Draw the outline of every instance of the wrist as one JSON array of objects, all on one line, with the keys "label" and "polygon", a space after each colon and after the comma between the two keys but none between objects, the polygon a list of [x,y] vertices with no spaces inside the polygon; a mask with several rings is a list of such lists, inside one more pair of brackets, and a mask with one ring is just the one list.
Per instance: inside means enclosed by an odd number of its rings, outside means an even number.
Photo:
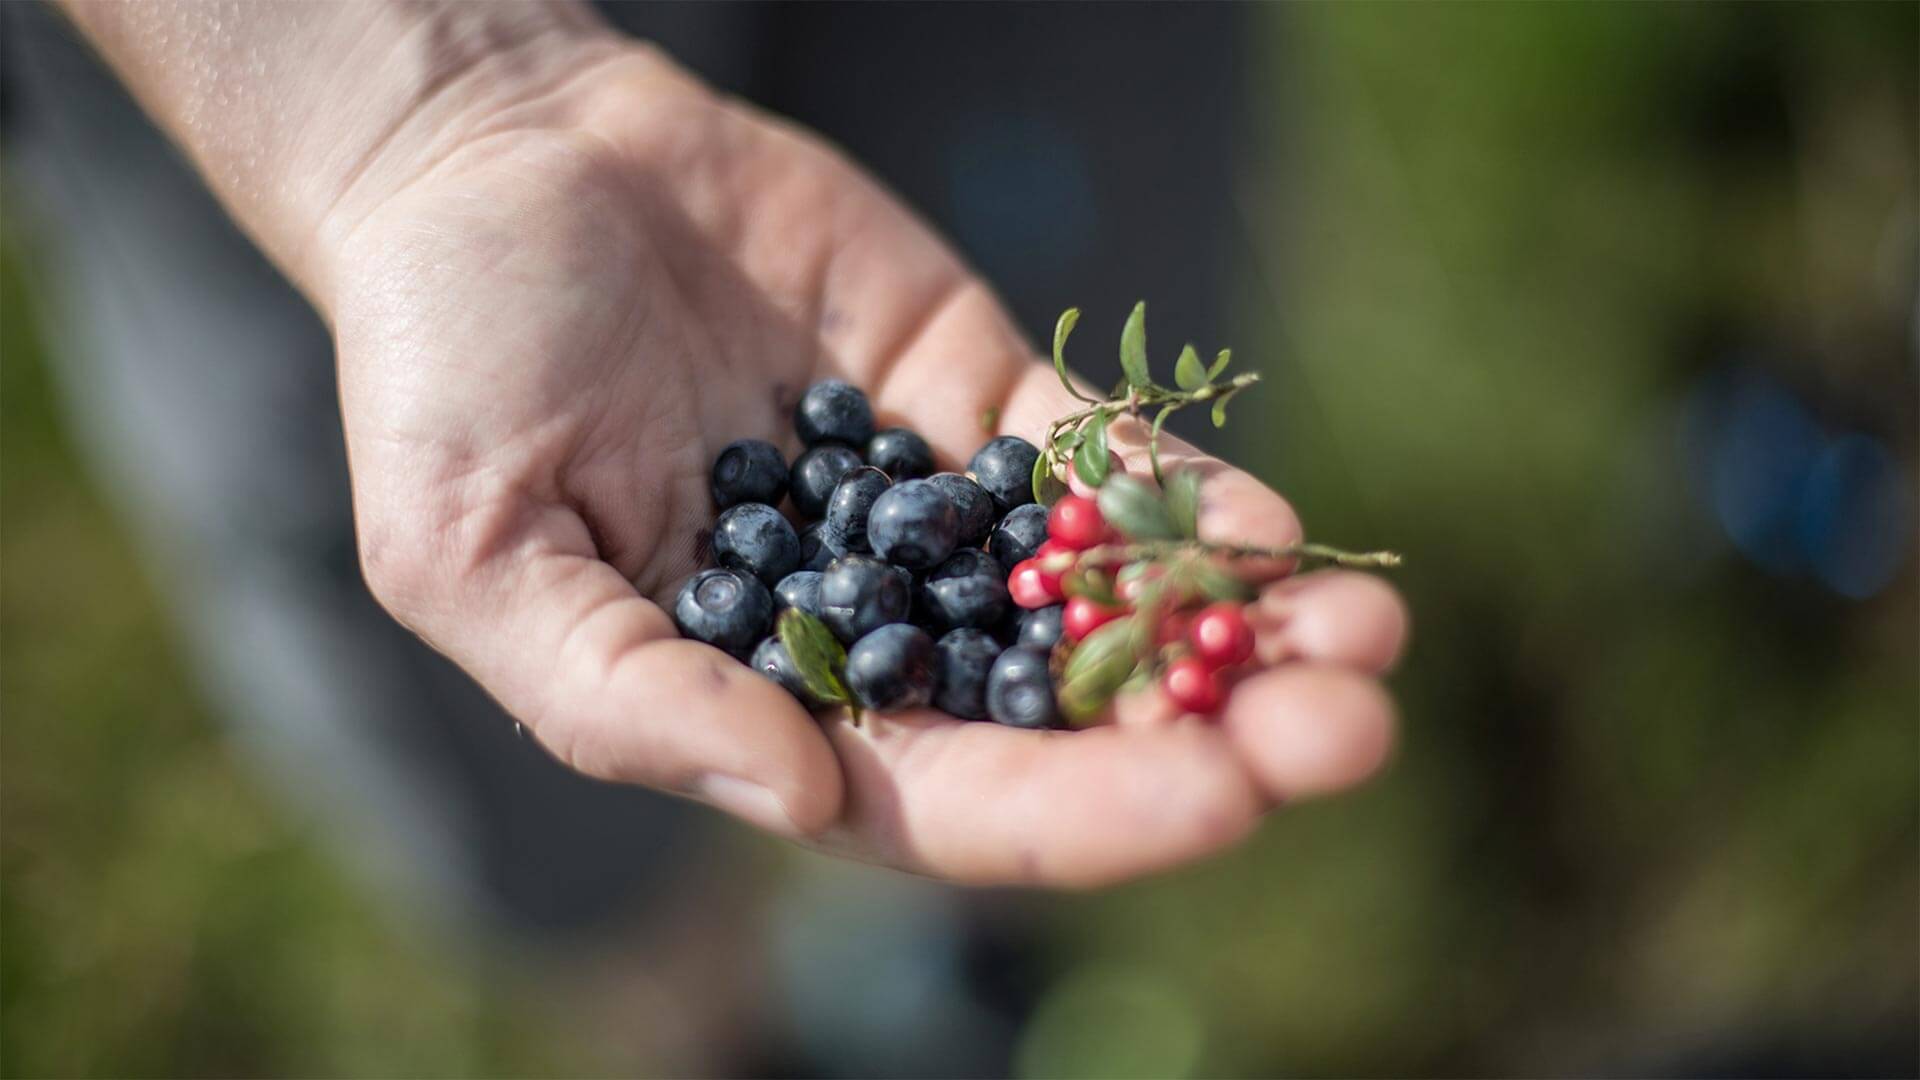
[{"label": "wrist", "polygon": [[534,3],[404,3],[386,0],[357,4],[117,4],[68,2],[65,11],[126,82],[145,108],[187,153],[236,220],[296,283],[324,308],[327,237],[431,166],[493,115],[543,93],[599,57],[630,47],[583,5],[568,0]]}]

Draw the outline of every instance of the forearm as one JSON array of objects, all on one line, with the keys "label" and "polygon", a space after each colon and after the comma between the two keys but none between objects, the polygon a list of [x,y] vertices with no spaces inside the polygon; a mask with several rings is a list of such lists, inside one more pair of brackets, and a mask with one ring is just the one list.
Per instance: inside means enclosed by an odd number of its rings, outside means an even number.
[{"label": "forearm", "polygon": [[362,4],[180,0],[61,0],[68,15],[123,79],[148,112],[185,151],[241,226],[318,303],[327,291],[327,231],[345,228],[371,205],[427,169],[478,125],[512,102],[530,98],[618,46],[590,11],[572,2],[416,4],[378,0]]}]

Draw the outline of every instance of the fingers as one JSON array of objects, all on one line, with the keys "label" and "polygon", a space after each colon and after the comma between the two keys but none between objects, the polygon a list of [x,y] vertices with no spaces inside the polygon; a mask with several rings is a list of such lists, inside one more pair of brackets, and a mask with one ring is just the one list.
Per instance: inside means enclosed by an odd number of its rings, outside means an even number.
[{"label": "fingers", "polygon": [[815,721],[779,687],[709,645],[679,638],[669,615],[637,593],[615,568],[593,556],[582,525],[577,539],[546,527],[531,541],[456,571],[448,560],[405,559],[374,578],[382,599],[404,597],[395,612],[482,683],[562,762],[595,778],[646,785],[703,799],[773,832],[796,837],[821,830],[838,815],[842,788],[837,764]]},{"label": "fingers", "polygon": [[1396,591],[1376,576],[1352,571],[1328,570],[1293,577],[1269,585],[1246,612],[1256,635],[1256,661],[1267,666],[1298,660],[1351,667],[1365,673],[1378,674],[1388,671],[1400,655],[1408,635],[1408,610]]},{"label": "fingers", "polygon": [[1228,700],[1221,720],[1244,765],[1266,794],[1279,801],[1337,792],[1365,780],[1384,764],[1392,748],[1394,723],[1392,702],[1378,683],[1346,668],[1293,664],[1239,680]]},{"label": "fingers", "polygon": [[1191,723],[1138,731],[1107,727],[1077,732],[1024,731],[987,723],[957,723],[931,712],[870,719],[864,728],[838,723],[829,732],[847,771],[849,798],[845,817],[849,840],[872,854],[919,872],[980,884],[1012,883],[1078,887],[1099,885],[1161,870],[1217,850],[1245,836],[1267,805],[1219,728]]}]

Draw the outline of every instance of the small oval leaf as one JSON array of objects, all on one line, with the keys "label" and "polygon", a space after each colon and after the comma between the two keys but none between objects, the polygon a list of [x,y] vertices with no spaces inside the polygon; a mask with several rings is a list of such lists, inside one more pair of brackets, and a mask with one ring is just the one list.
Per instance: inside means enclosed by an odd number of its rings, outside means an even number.
[{"label": "small oval leaf", "polygon": [[1056,475],[1056,459],[1050,451],[1041,453],[1036,459],[1031,479],[1031,486],[1035,500],[1043,505],[1050,506],[1066,493],[1067,488]]},{"label": "small oval leaf", "polygon": [[1195,585],[1201,594],[1211,601],[1227,601],[1244,602],[1252,599],[1256,591],[1253,586],[1244,581],[1227,568],[1216,563],[1196,560],[1192,573]]},{"label": "small oval leaf", "polygon": [[1074,650],[1062,673],[1057,699],[1062,710],[1074,726],[1081,726],[1099,714],[1133,673],[1136,666],[1136,658],[1130,647],[1131,618],[1122,618],[1106,624],[1093,632]]},{"label": "small oval leaf", "polygon": [[1095,399],[1088,397],[1075,386],[1067,370],[1064,359],[1064,347],[1081,314],[1078,308],[1069,308],[1063,312],[1057,322],[1054,334],[1052,359],[1057,374],[1062,384],[1073,397],[1093,404]]},{"label": "small oval leaf", "polygon": [[1153,421],[1148,442],[1150,462],[1155,481],[1164,485],[1165,480],[1158,452],[1160,433],[1167,419],[1179,406],[1170,404],[1160,410]]},{"label": "small oval leaf", "polygon": [[1110,465],[1107,435],[1108,418],[1105,412],[1096,412],[1082,430],[1085,436],[1078,447],[1073,459],[1074,472],[1084,484],[1096,488],[1103,486],[1107,481]]},{"label": "small oval leaf", "polygon": [[845,665],[845,650],[828,628],[816,617],[797,608],[788,608],[782,612],[778,624],[778,636],[792,658],[806,688],[817,698],[828,703],[843,704],[850,700],[841,676]]},{"label": "small oval leaf", "polygon": [[1152,385],[1146,352],[1145,301],[1140,301],[1131,312],[1123,328],[1120,349],[1120,358],[1122,369],[1127,381],[1134,388],[1145,389]]},{"label": "small oval leaf", "polygon": [[1231,349],[1222,349],[1207,371],[1207,381],[1212,382],[1224,371],[1230,362],[1231,354]]},{"label": "small oval leaf", "polygon": [[1178,539],[1179,534],[1165,504],[1160,495],[1140,481],[1123,473],[1109,477],[1098,493],[1097,504],[1106,520],[1125,536],[1134,540]]},{"label": "small oval leaf", "polygon": [[1211,414],[1212,423],[1215,428],[1224,428],[1227,418],[1226,408],[1231,395],[1219,398],[1212,407]]},{"label": "small oval leaf", "polygon": [[1194,346],[1187,344],[1179,355],[1175,369],[1175,383],[1181,390],[1192,391],[1208,384],[1209,378],[1207,370],[1200,360]]},{"label": "small oval leaf", "polygon": [[1182,537],[1197,540],[1197,518],[1201,477],[1197,471],[1190,469],[1181,469],[1171,474],[1165,486],[1165,500],[1174,525]]}]

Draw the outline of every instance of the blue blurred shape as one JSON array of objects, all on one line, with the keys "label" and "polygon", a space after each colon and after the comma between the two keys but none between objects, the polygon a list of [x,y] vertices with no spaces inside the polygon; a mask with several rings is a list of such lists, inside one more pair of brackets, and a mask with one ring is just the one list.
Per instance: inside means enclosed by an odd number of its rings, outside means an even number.
[{"label": "blue blurred shape", "polygon": [[1058,124],[1042,116],[1001,114],[979,117],[949,145],[945,161],[955,234],[989,279],[998,280],[1013,292],[1055,281],[1089,252],[1098,221],[1092,177],[1082,142]]},{"label": "blue blurred shape", "polygon": [[1904,564],[1914,538],[1913,499],[1910,480],[1883,442],[1863,434],[1848,434],[1833,441],[1822,450],[1806,477],[1797,514],[1799,542],[1819,579],[1836,592],[1855,599],[1869,598],[1885,587]]},{"label": "blue blurred shape", "polygon": [[1806,568],[1798,527],[1801,492],[1821,450],[1823,433],[1796,395],[1765,374],[1747,371],[1709,378],[1696,391],[1695,418],[1709,425],[1704,443],[1706,491],[1714,515],[1736,546],[1757,564],[1777,574],[1791,574]]}]

